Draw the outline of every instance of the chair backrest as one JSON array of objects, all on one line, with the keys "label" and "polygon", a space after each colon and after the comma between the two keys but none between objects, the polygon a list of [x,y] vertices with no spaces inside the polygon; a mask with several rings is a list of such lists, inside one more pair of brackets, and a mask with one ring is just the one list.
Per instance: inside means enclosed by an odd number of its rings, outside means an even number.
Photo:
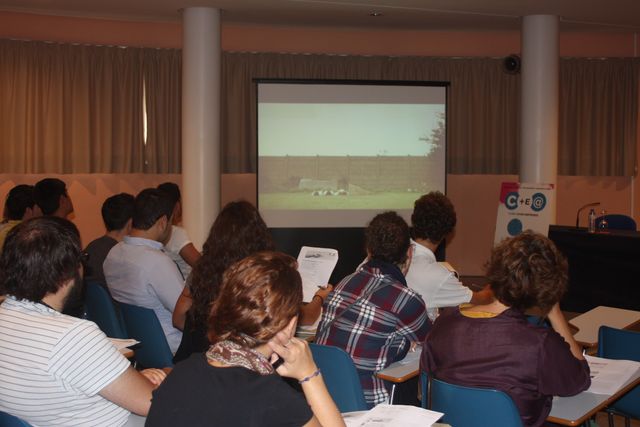
[{"label": "chair backrest", "polygon": [[636,230],[637,226],[635,220],[631,217],[626,215],[618,214],[608,214],[596,218],[596,228],[599,228],[603,218],[607,220],[608,226],[609,229],[622,230]]},{"label": "chair backrest", "polygon": [[173,366],[172,358],[173,356],[161,326],[154,311],[150,309],[123,303],[119,303],[129,336],[141,342],[134,348],[136,361],[145,368],[161,368]]},{"label": "chair backrest", "polygon": [[119,307],[115,306],[113,301],[106,289],[96,282],[90,281],[86,283],[85,294],[85,303],[86,315],[88,319],[96,323],[101,330],[109,337],[127,339],[128,335]]},{"label": "chair backrest", "polygon": [[477,388],[453,385],[432,377],[430,384],[432,410],[444,413],[441,422],[457,427],[472,427],[480,425],[508,427],[523,427],[519,412],[512,399],[504,392],[492,389]]},{"label": "chair backrest", "polygon": [[31,427],[31,425],[25,421],[17,417],[4,412],[0,411],[0,426],[5,427]]},{"label": "chair backrest", "polygon": [[[607,326],[601,326],[599,330],[598,339],[598,357],[602,357],[612,359],[640,361],[640,332],[630,331],[612,328]],[[608,407],[629,417],[640,418],[640,386],[637,386]]]},{"label": "chair backrest", "polygon": [[325,383],[329,392],[341,413],[354,411],[367,410],[367,406],[358,374],[352,359],[345,351],[337,347],[315,344],[310,344],[311,349],[315,363],[320,369]]},{"label": "chair backrest", "polygon": [[536,315],[528,315],[526,316],[528,323],[541,327],[548,328],[550,325],[548,321],[545,317],[540,317]]}]

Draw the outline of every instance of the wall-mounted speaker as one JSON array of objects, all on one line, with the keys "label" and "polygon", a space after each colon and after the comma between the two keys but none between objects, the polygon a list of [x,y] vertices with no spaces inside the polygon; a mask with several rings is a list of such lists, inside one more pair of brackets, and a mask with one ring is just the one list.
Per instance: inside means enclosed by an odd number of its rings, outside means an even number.
[{"label": "wall-mounted speaker", "polygon": [[513,54],[508,56],[503,59],[503,69],[506,73],[513,74],[519,74],[521,67],[521,58],[517,55]]}]

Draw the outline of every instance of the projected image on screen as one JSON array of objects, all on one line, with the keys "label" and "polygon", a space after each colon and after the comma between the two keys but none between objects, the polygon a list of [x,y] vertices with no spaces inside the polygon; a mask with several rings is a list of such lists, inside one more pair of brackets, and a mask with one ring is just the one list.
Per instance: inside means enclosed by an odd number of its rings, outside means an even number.
[{"label": "projected image on screen", "polygon": [[258,88],[258,207],[271,227],[311,226],[363,226],[377,212],[384,210],[412,211],[414,200],[426,192],[445,189],[445,136],[446,86],[431,86],[259,83]]}]

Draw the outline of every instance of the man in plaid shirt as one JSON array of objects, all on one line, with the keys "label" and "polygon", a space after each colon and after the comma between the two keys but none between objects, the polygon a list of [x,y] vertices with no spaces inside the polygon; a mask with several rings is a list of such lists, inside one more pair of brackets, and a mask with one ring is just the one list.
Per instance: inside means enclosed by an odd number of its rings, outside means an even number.
[{"label": "man in plaid shirt", "polygon": [[316,338],[318,344],[338,346],[351,355],[359,374],[366,401],[369,407],[388,401],[389,394],[383,381],[374,374],[405,356],[412,342],[423,342],[431,325],[426,313],[426,306],[420,295],[407,286],[403,272],[407,267],[406,262],[410,244],[409,229],[405,221],[393,211],[377,215],[371,222],[365,232],[368,260],[354,273],[344,278],[327,298]]}]

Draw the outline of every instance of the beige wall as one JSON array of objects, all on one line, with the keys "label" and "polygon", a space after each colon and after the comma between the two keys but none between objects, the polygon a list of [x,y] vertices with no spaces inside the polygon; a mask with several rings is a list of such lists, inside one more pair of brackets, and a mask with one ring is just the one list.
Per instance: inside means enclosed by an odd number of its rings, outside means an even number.
[{"label": "beige wall", "polygon": [[[370,55],[463,56],[502,56],[520,52],[520,34],[515,31],[419,31],[319,28],[306,28],[290,26],[270,27],[254,25],[235,25],[223,24],[221,37],[223,50],[231,51],[318,53]],[[179,20],[171,22],[131,21],[52,16],[11,12],[0,12],[0,38],[8,38],[110,45],[177,48],[182,46],[182,26]],[[626,57],[635,56],[635,32],[560,33],[560,55],[565,56],[594,57]]]}]

